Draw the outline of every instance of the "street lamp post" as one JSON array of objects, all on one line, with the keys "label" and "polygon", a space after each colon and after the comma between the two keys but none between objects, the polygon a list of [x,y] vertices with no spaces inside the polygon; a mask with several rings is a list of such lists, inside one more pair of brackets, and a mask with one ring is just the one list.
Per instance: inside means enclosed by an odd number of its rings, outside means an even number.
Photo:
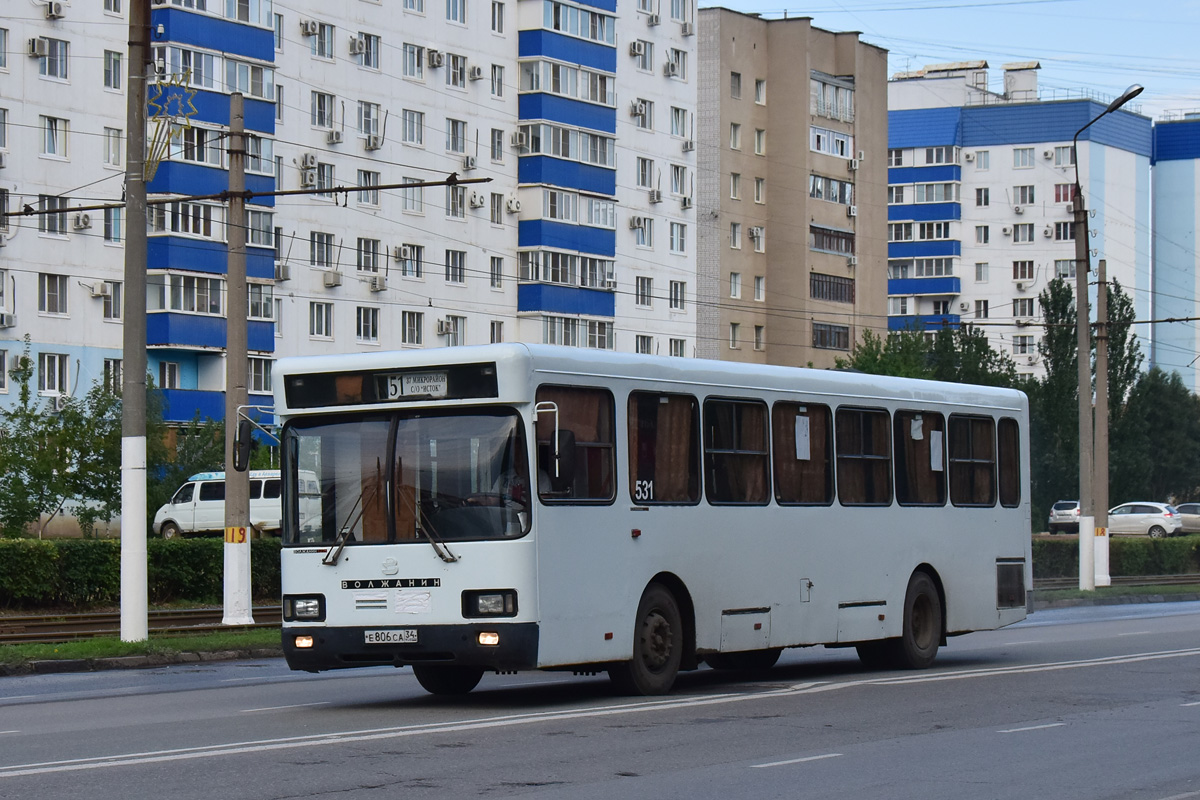
[{"label": "street lamp post", "polygon": [[[1108,423],[1108,419],[1093,421],[1090,352],[1090,320],[1087,285],[1087,275],[1090,265],[1087,216],[1079,175],[1077,144],[1079,136],[1098,120],[1120,108],[1143,91],[1143,86],[1134,84],[1076,132],[1072,141],[1072,158],[1075,169],[1075,178],[1073,203],[1074,219],[1076,274],[1076,294],[1079,430],[1080,513],[1079,532],[1079,589],[1095,590],[1095,540],[1098,533],[1107,529],[1107,508],[1093,509],[1093,482],[1103,481],[1106,488],[1108,479],[1107,436],[1103,437],[1106,451],[1098,457],[1094,452],[1093,439],[1094,425]],[[1106,291],[1108,287],[1101,285],[1100,292]]]}]

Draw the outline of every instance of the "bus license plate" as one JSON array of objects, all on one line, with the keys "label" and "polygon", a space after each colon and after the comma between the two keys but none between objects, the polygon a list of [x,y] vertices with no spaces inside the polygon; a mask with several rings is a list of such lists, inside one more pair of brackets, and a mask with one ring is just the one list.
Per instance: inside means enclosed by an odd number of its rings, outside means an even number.
[{"label": "bus license plate", "polygon": [[393,630],[369,630],[364,632],[364,642],[367,644],[387,644],[410,643],[417,643],[417,629],[395,629]]}]

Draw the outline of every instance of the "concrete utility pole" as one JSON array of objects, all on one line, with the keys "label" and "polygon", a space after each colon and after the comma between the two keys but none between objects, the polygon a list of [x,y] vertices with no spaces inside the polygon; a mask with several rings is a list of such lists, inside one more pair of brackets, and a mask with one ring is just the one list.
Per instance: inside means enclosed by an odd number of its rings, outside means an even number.
[{"label": "concrete utility pole", "polygon": [[227,332],[226,355],[225,428],[225,493],[224,598],[224,625],[252,624],[250,580],[251,570],[249,503],[249,473],[234,471],[239,409],[247,404],[248,361],[246,247],[244,98],[241,93],[233,93],[230,97],[229,167],[229,199],[226,229],[228,247],[226,321]]},{"label": "concrete utility pole", "polygon": [[121,550],[121,612],[120,633],[122,641],[145,641],[148,637],[146,429],[146,372],[147,368],[146,301],[147,235],[145,178],[147,70],[150,63],[149,37],[150,0],[132,0],[129,4],[129,71],[127,109],[127,147],[125,184],[126,218],[122,375]]},{"label": "concrete utility pole", "polygon": [[1111,586],[1109,567],[1108,508],[1109,502],[1109,449],[1108,440],[1109,428],[1108,373],[1108,307],[1106,269],[1106,259],[1098,259],[1098,285],[1096,338],[1096,377],[1094,423],[1095,428],[1094,441],[1093,493],[1095,508],[1094,573],[1096,586]]}]

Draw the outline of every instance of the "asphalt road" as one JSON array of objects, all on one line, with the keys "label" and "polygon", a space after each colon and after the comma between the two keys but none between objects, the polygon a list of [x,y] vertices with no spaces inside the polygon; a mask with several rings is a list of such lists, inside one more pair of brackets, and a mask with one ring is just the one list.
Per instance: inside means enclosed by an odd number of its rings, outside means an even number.
[{"label": "asphalt road", "polygon": [[674,694],[661,699],[614,697],[606,679],[552,673],[486,677],[474,694],[451,700],[425,695],[408,670],[374,669],[311,676],[290,672],[277,660],[184,665],[152,670],[0,678],[0,798],[461,798],[473,797],[612,798],[1014,798],[1183,800],[1200,794],[1200,602],[1047,610],[1009,629],[952,639],[933,669],[922,672],[872,672],[861,669],[852,650],[792,650],[768,674],[734,675],[705,669],[682,675]]}]

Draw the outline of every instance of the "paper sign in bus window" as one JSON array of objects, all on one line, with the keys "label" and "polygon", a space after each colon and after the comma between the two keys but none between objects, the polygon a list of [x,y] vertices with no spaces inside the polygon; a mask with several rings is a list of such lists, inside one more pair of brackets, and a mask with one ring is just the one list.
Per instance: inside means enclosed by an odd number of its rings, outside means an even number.
[{"label": "paper sign in bus window", "polygon": [[943,432],[938,430],[934,430],[930,432],[930,467],[932,471],[937,472],[943,471]]},{"label": "paper sign in bus window", "polygon": [[807,461],[811,459],[810,421],[808,417],[803,415],[797,415],[795,425],[795,438],[796,460]]}]

